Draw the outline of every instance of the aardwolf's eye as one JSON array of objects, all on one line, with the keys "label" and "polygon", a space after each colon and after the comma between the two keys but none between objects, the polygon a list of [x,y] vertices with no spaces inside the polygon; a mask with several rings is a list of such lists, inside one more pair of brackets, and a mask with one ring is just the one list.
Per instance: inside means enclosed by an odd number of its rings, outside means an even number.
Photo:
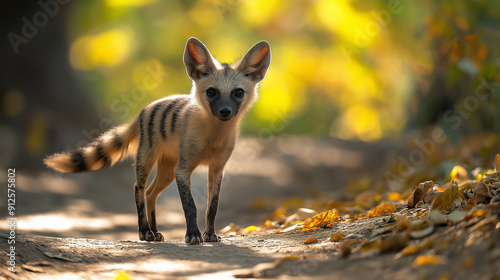
[{"label": "aardwolf's eye", "polygon": [[238,89],[233,90],[233,95],[238,98],[243,98],[244,94],[244,90],[240,88],[236,88]]},{"label": "aardwolf's eye", "polygon": [[218,92],[217,90],[211,87],[209,88],[208,88],[206,92],[206,96],[209,98],[212,98],[216,96]]}]

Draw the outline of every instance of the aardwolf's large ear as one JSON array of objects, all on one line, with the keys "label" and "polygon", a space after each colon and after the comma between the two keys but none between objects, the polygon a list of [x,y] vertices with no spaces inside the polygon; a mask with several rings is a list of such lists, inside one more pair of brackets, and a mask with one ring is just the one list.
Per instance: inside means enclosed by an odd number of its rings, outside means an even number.
[{"label": "aardwolf's large ear", "polygon": [[238,70],[242,72],[252,80],[258,82],[262,80],[265,76],[268,68],[270,64],[271,58],[270,45],[265,41],[260,41],[251,48],[240,62],[238,66]]},{"label": "aardwolf's large ear", "polygon": [[187,72],[188,76],[193,80],[197,80],[205,76],[212,71],[216,69],[210,53],[204,44],[196,38],[192,37],[188,39],[186,45],[183,59]]}]

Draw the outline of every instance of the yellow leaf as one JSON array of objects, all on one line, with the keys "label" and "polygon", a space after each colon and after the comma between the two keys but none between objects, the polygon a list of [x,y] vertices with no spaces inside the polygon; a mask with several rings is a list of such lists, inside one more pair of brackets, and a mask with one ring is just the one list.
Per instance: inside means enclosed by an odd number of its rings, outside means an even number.
[{"label": "yellow leaf", "polygon": [[458,181],[464,181],[469,179],[467,173],[467,171],[462,166],[456,165],[456,167],[455,165],[450,173],[451,180]]},{"label": "yellow leaf", "polygon": [[367,214],[367,217],[373,217],[388,214],[396,211],[396,208],[394,204],[389,202],[383,202],[383,203],[376,207]]},{"label": "yellow leaf", "polygon": [[450,187],[440,194],[433,200],[431,209],[434,210],[447,211],[451,211],[458,208],[465,200],[463,193],[459,191],[457,182],[453,181],[451,187]]},{"label": "yellow leaf", "polygon": [[409,245],[406,247],[401,251],[401,255],[405,256],[406,255],[414,254],[418,253],[419,249],[415,244],[411,244],[413,245]]},{"label": "yellow leaf", "polygon": [[304,244],[314,243],[318,242],[317,238],[313,236],[311,236],[307,238],[304,242]]},{"label": "yellow leaf", "polygon": [[495,159],[496,170],[499,172],[500,172],[500,154],[496,154]]},{"label": "yellow leaf", "polygon": [[340,231],[336,231],[338,232],[331,233],[330,240],[330,241],[335,242],[341,240],[345,238],[345,235]]},{"label": "yellow leaf", "polygon": [[117,280],[131,280],[131,278],[129,277],[127,272],[125,271],[122,271],[115,273],[115,277],[112,279]]},{"label": "yellow leaf", "polygon": [[333,209],[318,214],[309,219],[305,221],[302,229],[303,231],[307,231],[314,230],[327,227],[331,227],[333,222],[336,221],[340,220],[340,216],[337,210]]},{"label": "yellow leaf", "polygon": [[403,200],[404,198],[405,197],[401,194],[397,192],[392,192],[388,194],[388,199],[391,200]]},{"label": "yellow leaf", "polygon": [[269,220],[266,220],[264,224],[265,227],[268,228],[272,228],[273,226],[273,222]]},{"label": "yellow leaf", "polygon": [[432,265],[443,264],[447,261],[446,260],[443,256],[435,255],[419,255],[414,261],[412,265],[414,268],[417,267],[424,265]]},{"label": "yellow leaf", "polygon": [[280,207],[276,209],[272,214],[272,218],[277,219],[285,215],[286,213],[286,211],[284,207]]},{"label": "yellow leaf", "polygon": [[245,228],[244,231],[246,233],[248,233],[254,231],[261,229],[260,228],[256,226],[249,226]]}]

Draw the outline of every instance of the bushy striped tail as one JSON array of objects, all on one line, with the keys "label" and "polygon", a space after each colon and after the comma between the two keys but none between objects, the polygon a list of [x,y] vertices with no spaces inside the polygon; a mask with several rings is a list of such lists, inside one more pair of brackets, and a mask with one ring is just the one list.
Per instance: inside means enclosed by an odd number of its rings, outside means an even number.
[{"label": "bushy striped tail", "polygon": [[129,156],[137,147],[139,131],[139,125],[137,120],[132,123],[116,127],[106,132],[97,138],[92,142],[86,146],[72,151],[67,151],[52,155],[44,159],[44,163],[51,169],[64,173],[71,173],[98,170],[105,167],[111,166]]}]

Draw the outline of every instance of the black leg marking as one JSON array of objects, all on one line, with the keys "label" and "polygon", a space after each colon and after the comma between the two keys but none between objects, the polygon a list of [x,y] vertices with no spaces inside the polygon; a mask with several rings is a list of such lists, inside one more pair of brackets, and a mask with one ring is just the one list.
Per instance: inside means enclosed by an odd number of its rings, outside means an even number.
[{"label": "black leg marking", "polygon": [[164,237],[163,236],[160,232],[157,231],[156,223],[156,219],[155,210],[153,210],[151,214],[151,223],[150,228],[152,232],[154,235],[154,241],[164,241]]},{"label": "black leg marking", "polygon": [[157,231],[156,220],[156,216],[155,211],[154,209],[151,213],[151,219],[150,228],[153,233],[156,233]]},{"label": "black leg marking", "polygon": [[202,242],[202,237],[197,225],[197,211],[195,203],[191,193],[190,187],[190,183],[186,182],[178,176],[176,176],[179,194],[180,196],[184,212],[187,226],[185,240],[187,244],[198,244]]},{"label": "black leg marking", "polygon": [[203,235],[203,241],[208,242],[220,242],[221,238],[215,234],[215,219],[217,212],[218,208],[219,194],[217,190],[217,193],[213,196],[208,209],[206,218],[207,220],[207,227]]},{"label": "black leg marking", "polygon": [[140,241],[141,240],[150,241],[154,241],[154,236],[152,232],[150,230],[145,211],[144,196],[141,197],[141,192],[144,192],[144,187],[140,187],[136,183],[134,187],[135,193],[135,197],[138,216],[139,234]]},{"label": "black leg marking", "polygon": [[[209,197],[206,214],[206,228],[204,233],[203,238],[205,242],[218,242],[221,240],[219,236],[216,235],[215,230],[215,220],[218,209],[218,205],[223,174],[221,170],[218,174],[212,175],[217,177],[215,183],[213,179],[209,181]],[[212,177],[211,173],[209,177]]]}]

